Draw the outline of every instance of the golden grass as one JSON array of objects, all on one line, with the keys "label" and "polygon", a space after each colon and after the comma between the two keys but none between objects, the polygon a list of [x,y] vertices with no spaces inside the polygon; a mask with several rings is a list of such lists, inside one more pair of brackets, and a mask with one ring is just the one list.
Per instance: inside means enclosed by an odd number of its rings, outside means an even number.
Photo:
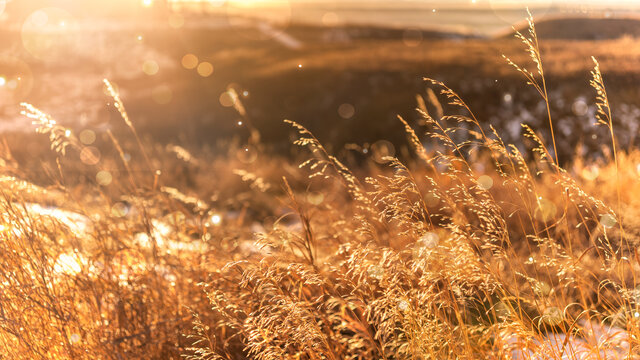
[{"label": "golden grass", "polygon": [[[46,167],[51,184],[40,187],[22,177],[30,171],[19,167],[7,146],[1,147],[0,251],[0,347],[4,359],[52,358],[325,359],[502,359],[619,358],[640,356],[640,290],[636,276],[640,270],[638,204],[640,152],[619,153],[604,83],[597,61],[591,84],[595,90],[599,122],[609,128],[613,144],[607,162],[587,163],[578,157],[571,166],[563,169],[535,130],[524,127],[529,155],[502,141],[499,131],[477,119],[461,97],[441,82],[427,79],[437,93],[427,97],[437,114],[428,114],[424,98],[419,97],[420,129],[400,118],[415,158],[404,163],[386,154],[372,154],[385,165],[370,162],[353,170],[326,149],[302,124],[287,121],[299,135],[295,144],[310,150],[310,157],[296,169],[277,156],[265,157],[255,129],[251,145],[259,150],[260,163],[193,153],[180,146],[155,147],[141,141],[116,91],[106,83],[134,140],[121,140],[110,132],[99,148],[111,157],[87,151],[75,134],[29,104],[24,111],[50,140],[57,164]],[[548,104],[546,82],[532,18],[528,37],[519,35],[536,67],[536,74],[511,61]],[[108,172],[112,177],[81,182],[73,177],[79,170]],[[85,152],[85,166],[71,159],[72,154]],[[236,96],[236,108],[247,122],[245,111]],[[441,112],[452,107],[458,110],[448,116]],[[229,154],[245,150],[234,146]]]}]

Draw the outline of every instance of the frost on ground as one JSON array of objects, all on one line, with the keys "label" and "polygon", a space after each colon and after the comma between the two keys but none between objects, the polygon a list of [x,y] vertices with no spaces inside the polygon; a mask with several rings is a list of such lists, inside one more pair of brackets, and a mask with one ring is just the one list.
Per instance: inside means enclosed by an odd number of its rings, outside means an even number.
[{"label": "frost on ground", "polygon": [[619,359],[628,358],[630,349],[628,332],[618,327],[603,325],[593,322],[581,321],[575,328],[575,335],[568,335],[564,333],[548,333],[537,339],[524,339],[512,334],[503,333],[503,338],[510,351],[513,360],[538,360],[561,359],[574,360]]}]

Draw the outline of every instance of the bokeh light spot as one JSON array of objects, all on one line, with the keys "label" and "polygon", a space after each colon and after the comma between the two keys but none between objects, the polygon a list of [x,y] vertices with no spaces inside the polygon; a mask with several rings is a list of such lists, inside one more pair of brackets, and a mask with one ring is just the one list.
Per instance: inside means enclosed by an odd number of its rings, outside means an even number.
[{"label": "bokeh light spot", "polygon": [[617,220],[616,219],[613,215],[609,214],[605,214],[601,216],[600,221],[603,227],[607,228],[611,228],[615,226],[617,224]]},{"label": "bokeh light spot", "polygon": [[188,70],[195,69],[198,65],[199,60],[197,56],[189,53],[189,54],[184,55],[181,61],[182,66],[186,69],[190,69]]},{"label": "bokeh light spot", "polygon": [[99,163],[100,159],[100,152],[96,147],[90,146],[88,146],[81,149],[80,154],[80,159],[84,164],[89,165],[95,165]]},{"label": "bokeh light spot", "polygon": [[247,146],[247,147],[238,150],[237,153],[237,157],[241,162],[246,164],[250,164],[256,161],[258,157],[258,152],[255,148],[251,146]]},{"label": "bokeh light spot", "polygon": [[94,143],[96,139],[96,135],[94,131],[87,129],[84,130],[79,133],[79,140],[85,145],[90,145]]},{"label": "bokeh light spot", "polygon": [[416,47],[420,45],[422,43],[423,39],[423,31],[418,28],[409,28],[404,30],[403,35],[403,42],[406,46],[411,47]]},{"label": "bokeh light spot", "polygon": [[388,161],[384,159],[388,157],[393,157],[395,154],[395,149],[394,145],[390,142],[386,140],[380,140],[375,143],[371,146],[372,154],[374,161],[380,164],[384,164]]},{"label": "bokeh light spot", "polygon": [[112,206],[111,211],[112,215],[116,217],[124,217],[128,214],[129,210],[127,205],[121,202],[117,202],[119,203],[116,203]]},{"label": "bokeh light spot", "polygon": [[548,325],[553,326],[559,325],[563,320],[564,318],[563,311],[556,307],[547,307],[544,311],[542,317],[542,321]]},{"label": "bokeh light spot", "polygon": [[103,170],[99,171],[96,175],[96,181],[99,185],[106,186],[110,185],[113,179],[111,174],[109,171]]},{"label": "bokeh light spot", "polygon": [[355,114],[355,108],[352,104],[346,103],[341,105],[340,105],[338,109],[338,114],[344,119],[348,119],[352,118]]},{"label": "bokeh light spot", "polygon": [[426,194],[424,200],[427,207],[431,207],[432,208],[438,206],[440,203],[440,199],[435,193],[431,192],[430,192]]},{"label": "bokeh light spot", "polygon": [[580,173],[583,178],[584,179],[588,181],[593,181],[597,179],[599,175],[599,167],[595,165],[591,165],[583,168]]},{"label": "bokeh light spot", "polygon": [[203,77],[207,77],[211,75],[213,73],[214,69],[212,64],[208,62],[203,62],[198,65],[197,70],[198,74]]},{"label": "bokeh light spot", "polygon": [[493,178],[490,178],[492,177],[485,175],[483,175],[478,178],[477,182],[479,187],[484,190],[488,190],[492,188],[494,184]]},{"label": "bokeh light spot", "polygon": [[324,194],[320,192],[314,192],[309,192],[307,195],[307,201],[311,204],[316,205],[316,206],[321,204],[324,200]]},{"label": "bokeh light spot", "polygon": [[550,295],[550,294],[552,290],[551,286],[545,282],[538,282],[533,286],[533,290],[536,295],[540,297],[544,297]]},{"label": "bokeh light spot", "polygon": [[588,111],[588,105],[586,101],[582,98],[577,98],[572,105],[572,109],[573,113],[577,116],[583,116],[587,115]]},{"label": "bokeh light spot", "polygon": [[154,75],[158,73],[159,71],[159,66],[157,62],[153,60],[147,60],[143,63],[142,68],[143,72],[148,75]]},{"label": "bokeh light spot", "polygon": [[[232,107],[234,106],[237,99],[228,91],[225,91],[220,95],[219,100],[220,104],[225,107]],[[241,123],[238,124],[241,125]]]}]

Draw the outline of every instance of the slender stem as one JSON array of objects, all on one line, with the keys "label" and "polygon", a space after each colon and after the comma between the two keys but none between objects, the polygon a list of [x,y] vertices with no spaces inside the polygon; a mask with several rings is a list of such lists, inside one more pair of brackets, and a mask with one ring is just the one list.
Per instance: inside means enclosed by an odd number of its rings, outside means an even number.
[{"label": "slender stem", "polygon": [[555,137],[550,109],[550,105],[549,101],[548,94],[541,55],[537,35],[534,38],[536,52],[539,64],[539,69],[542,81],[543,95],[546,105],[547,113],[552,141],[554,151],[555,161],[556,165],[560,166],[558,158],[558,154]]}]

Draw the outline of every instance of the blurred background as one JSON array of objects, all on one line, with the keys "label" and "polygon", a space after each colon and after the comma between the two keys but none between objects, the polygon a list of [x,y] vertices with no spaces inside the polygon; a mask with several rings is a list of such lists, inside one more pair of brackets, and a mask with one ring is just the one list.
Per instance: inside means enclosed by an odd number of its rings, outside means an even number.
[{"label": "blurred background", "polygon": [[[104,90],[103,78],[113,81],[140,133],[162,143],[178,143],[197,149],[235,140],[246,143],[252,128],[260,132],[262,142],[285,154],[291,151],[290,132],[281,120],[290,119],[304,124],[335,152],[346,147],[364,153],[373,146],[384,146],[388,153],[401,153],[405,138],[397,114],[417,123],[416,106],[423,100],[435,117],[440,110],[424,77],[438,79],[460,93],[487,127],[492,123],[507,140],[521,146],[521,123],[529,124],[546,136],[548,129],[543,99],[502,59],[502,53],[526,64],[527,56],[512,30],[524,27],[528,7],[536,20],[546,70],[561,159],[568,160],[578,151],[594,157],[603,156],[599,139],[608,130],[595,127],[594,94],[588,83],[592,55],[599,58],[613,105],[615,126],[622,149],[633,146],[638,128],[638,84],[640,69],[640,8],[635,1],[519,1],[497,0],[406,1],[210,0],[206,1],[150,0],[0,0],[0,130],[9,141],[33,130],[30,120],[20,114],[20,102],[29,102],[41,108],[60,123],[79,131],[86,130],[98,135],[123,125]],[[246,117],[237,112],[240,102],[246,111]]]}]

